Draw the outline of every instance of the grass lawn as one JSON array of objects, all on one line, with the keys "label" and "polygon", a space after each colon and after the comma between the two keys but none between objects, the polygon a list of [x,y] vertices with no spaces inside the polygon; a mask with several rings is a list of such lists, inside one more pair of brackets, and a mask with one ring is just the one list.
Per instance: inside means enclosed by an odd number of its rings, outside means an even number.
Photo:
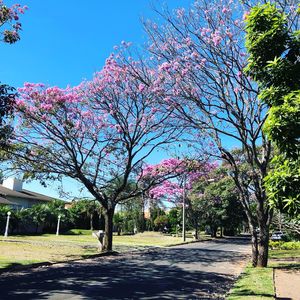
[{"label": "grass lawn", "polygon": [[294,249],[290,250],[270,250],[269,258],[273,259],[277,259],[294,258],[300,258],[300,249]]},{"label": "grass lawn", "polygon": [[[90,230],[75,230],[67,234],[62,234],[58,236],[53,234],[33,235],[28,236],[24,235],[10,236],[6,238],[0,236],[0,269],[18,265],[26,265],[41,262],[56,262],[83,258],[97,253],[97,239],[93,237]],[[150,247],[162,247],[177,244],[182,242],[181,238],[163,235],[157,232],[146,232],[130,236],[114,236],[114,250],[122,252]],[[75,234],[80,232],[82,234]],[[187,239],[189,242],[191,239]]]},{"label": "grass lawn", "polygon": [[269,268],[255,268],[248,266],[242,275],[231,290],[229,296],[225,299],[230,300],[243,300],[274,299],[274,294],[273,269],[278,268],[284,267],[285,269],[300,268],[300,249],[295,250],[269,250]]},{"label": "grass lawn", "polygon": [[[154,246],[161,247],[173,245],[177,244],[182,243],[182,238],[180,237],[174,237],[167,235],[160,234],[156,232],[143,232],[145,233],[141,233],[134,235],[130,236],[114,236],[114,243],[117,247],[117,245],[139,246]],[[192,238],[187,238],[186,240],[187,242],[192,241]]]},{"label": "grass lawn", "polygon": [[253,268],[249,265],[235,285],[230,294],[226,299],[229,300],[248,299],[246,300],[267,299],[274,299],[273,271],[273,268]]}]

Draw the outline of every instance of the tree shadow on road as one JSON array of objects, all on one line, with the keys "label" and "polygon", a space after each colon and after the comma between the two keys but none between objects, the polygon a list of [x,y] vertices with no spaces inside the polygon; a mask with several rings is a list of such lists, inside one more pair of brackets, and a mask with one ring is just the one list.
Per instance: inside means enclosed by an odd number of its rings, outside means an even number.
[{"label": "tree shadow on road", "polygon": [[2,274],[0,280],[1,299],[48,299],[52,297],[58,299],[66,299],[76,296],[81,299],[223,299],[223,297],[233,284],[234,276],[213,272],[205,272],[197,267],[199,261],[208,265],[218,261],[229,261],[233,263],[242,259],[241,254],[231,251],[223,251],[203,250],[194,248],[184,249],[168,249],[153,250],[146,252],[123,255],[119,257],[107,257],[37,269],[24,272],[20,274]]}]

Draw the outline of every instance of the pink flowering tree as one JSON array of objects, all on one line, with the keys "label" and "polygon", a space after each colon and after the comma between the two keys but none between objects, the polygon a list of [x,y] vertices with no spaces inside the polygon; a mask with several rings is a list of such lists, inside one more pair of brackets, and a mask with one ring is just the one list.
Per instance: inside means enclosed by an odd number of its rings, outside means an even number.
[{"label": "pink flowering tree", "polygon": [[[27,6],[22,7],[18,4],[8,7],[0,0],[0,41],[11,44],[14,43],[20,39],[19,34],[20,29],[21,31],[21,23],[18,22],[19,18],[19,15],[24,13],[27,8]],[[2,84],[0,83],[0,148],[7,147],[7,141],[12,131],[11,121],[11,117],[13,113],[14,106],[16,93],[14,88],[6,84]]]},{"label": "pink flowering tree", "polygon": [[[240,1],[214,1],[200,0],[195,2],[190,9],[178,9],[173,12],[166,10],[157,12],[165,24],[159,25],[150,21],[144,23],[145,29],[149,37],[149,51],[152,63],[157,65],[157,79],[165,95],[164,104],[167,110],[172,109],[178,124],[192,129],[195,135],[199,132],[205,132],[217,150],[215,155],[229,164],[232,176],[239,192],[240,200],[247,216],[252,238],[252,262],[254,266],[266,267],[268,256],[269,227],[272,217],[272,209],[267,205],[265,188],[263,182],[267,174],[271,153],[271,144],[261,130],[266,118],[266,105],[258,99],[258,86],[244,72],[248,57],[244,43],[245,37],[244,22],[253,1],[246,1],[248,5],[242,5]],[[229,145],[233,145],[243,150],[240,156],[232,155]],[[291,21],[297,6],[286,6],[290,11]],[[245,162],[251,176],[246,178],[243,173]],[[253,212],[253,198],[256,208]],[[258,237],[256,227],[260,228]]]},{"label": "pink flowering tree", "polygon": [[[183,205],[184,201],[183,196],[187,202],[188,200],[189,209],[193,212],[192,204],[186,197],[188,193],[192,191],[194,184],[201,179],[208,179],[213,170],[215,170],[218,164],[209,162],[206,156],[201,161],[193,159],[178,159],[172,158],[161,161],[159,164],[146,166],[143,170],[142,176],[144,180],[155,179],[156,183],[148,190],[148,198],[152,201],[158,202],[159,201],[168,202],[178,206]],[[198,237],[198,221],[195,217],[193,224],[196,232],[195,236]],[[164,180],[156,180],[159,179],[164,178]]]},{"label": "pink flowering tree", "polygon": [[3,42],[11,44],[17,42],[20,38],[19,33],[20,31],[22,26],[20,22],[19,23],[19,18],[20,14],[24,14],[27,8],[27,6],[21,7],[21,5],[19,4],[15,4],[10,7],[6,6],[3,2],[4,1],[0,0],[0,34],[1,38],[0,38]]},{"label": "pink flowering tree", "polygon": [[72,178],[80,182],[103,207],[105,222],[104,252],[112,250],[112,244],[113,216],[116,205],[121,202],[128,201],[148,190],[156,180],[151,180],[141,187],[140,176],[146,159],[159,149],[165,146],[170,147],[178,138],[181,132],[177,128],[166,126],[165,122],[173,111],[161,111],[158,104],[160,100],[155,91],[148,87],[154,79],[153,73],[138,61],[130,61],[143,77],[144,83],[128,71],[128,65],[122,63],[121,59],[111,55],[107,60],[103,69],[97,73],[92,81],[84,82],[78,87],[62,89],[57,87],[47,87],[43,84],[36,84],[26,83],[23,88],[19,88],[19,97],[17,101],[17,110],[18,124],[15,131],[14,142],[20,145],[14,154],[15,165],[29,176],[40,180],[59,179],[64,176]]}]

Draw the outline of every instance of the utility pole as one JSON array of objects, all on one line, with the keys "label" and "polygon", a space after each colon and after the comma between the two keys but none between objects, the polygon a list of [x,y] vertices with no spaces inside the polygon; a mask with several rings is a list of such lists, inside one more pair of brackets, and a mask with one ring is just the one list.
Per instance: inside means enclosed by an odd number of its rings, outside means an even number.
[{"label": "utility pole", "polygon": [[182,218],[182,234],[183,242],[187,241],[186,240],[186,227],[185,229],[186,221],[186,217],[185,210],[186,202],[185,204],[186,200],[186,175],[183,175],[183,201]]}]

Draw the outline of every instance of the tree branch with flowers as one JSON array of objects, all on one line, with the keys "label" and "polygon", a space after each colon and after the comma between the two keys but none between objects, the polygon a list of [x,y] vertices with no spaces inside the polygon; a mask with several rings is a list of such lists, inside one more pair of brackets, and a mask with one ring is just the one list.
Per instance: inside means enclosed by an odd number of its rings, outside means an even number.
[{"label": "tree branch with flowers", "polygon": [[2,0],[0,2],[0,32],[1,40],[6,43],[12,44],[18,41],[20,38],[19,32],[21,31],[22,27],[21,23],[19,21],[19,15],[24,13],[28,8],[27,6],[23,6],[22,8],[20,4],[15,4],[10,7],[6,6],[3,2]]}]

